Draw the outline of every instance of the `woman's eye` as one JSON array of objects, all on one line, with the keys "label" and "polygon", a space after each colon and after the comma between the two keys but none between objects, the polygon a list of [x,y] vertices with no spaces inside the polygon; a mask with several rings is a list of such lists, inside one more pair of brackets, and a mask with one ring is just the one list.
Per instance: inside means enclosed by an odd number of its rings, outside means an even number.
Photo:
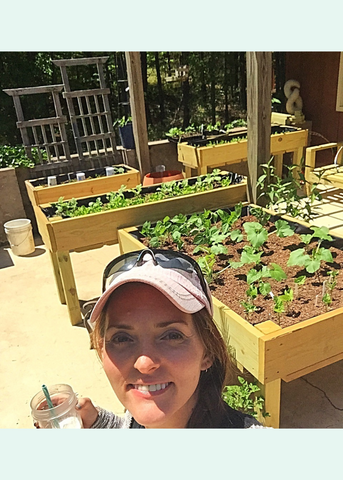
[{"label": "woman's eye", "polygon": [[163,338],[167,340],[183,340],[184,338],[184,337],[181,333],[177,332],[168,332]]},{"label": "woman's eye", "polygon": [[125,334],[117,334],[111,338],[109,343],[116,344],[122,344],[127,343],[132,341],[131,337]]}]

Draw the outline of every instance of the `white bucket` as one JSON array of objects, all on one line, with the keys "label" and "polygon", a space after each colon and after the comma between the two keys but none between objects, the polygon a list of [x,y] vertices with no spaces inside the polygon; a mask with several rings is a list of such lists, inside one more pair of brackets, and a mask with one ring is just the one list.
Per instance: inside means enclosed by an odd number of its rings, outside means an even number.
[{"label": "white bucket", "polygon": [[32,231],[31,221],[28,219],[15,219],[17,220],[12,220],[4,224],[4,229],[13,254],[18,256],[27,255],[35,251],[35,246]]}]

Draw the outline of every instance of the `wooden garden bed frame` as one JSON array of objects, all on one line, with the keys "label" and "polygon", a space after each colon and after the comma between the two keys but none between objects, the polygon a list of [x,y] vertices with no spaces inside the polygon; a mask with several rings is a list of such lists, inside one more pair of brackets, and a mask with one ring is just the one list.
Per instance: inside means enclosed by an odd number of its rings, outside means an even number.
[{"label": "wooden garden bed frame", "polygon": [[[264,420],[267,426],[278,428],[280,420],[281,380],[288,382],[343,359],[343,307],[283,329],[273,322],[269,320],[254,326],[217,299],[212,296],[214,305],[214,319],[234,356],[239,367],[248,370],[258,381],[265,400],[265,411],[271,415]],[[138,228],[130,227],[118,231],[120,250],[124,253],[145,248],[132,234]],[[300,221],[285,215],[283,219],[309,227],[308,223]]]},{"label": "wooden garden bed frame", "polygon": [[[34,206],[55,202],[62,196],[65,200],[69,200],[73,198],[80,198],[101,195],[113,191],[117,191],[123,184],[128,188],[133,188],[140,184],[140,172],[132,167],[123,164],[115,165],[115,167],[124,167],[127,172],[106,177],[94,178],[89,178],[82,181],[71,182],[54,186],[36,186],[32,185],[40,179],[25,180],[25,184],[31,204]],[[105,167],[102,169],[105,171]]]},{"label": "wooden garden bed frame", "polygon": [[202,211],[206,209],[212,209],[247,201],[246,179],[239,184],[207,191],[159,201],[76,217],[65,219],[58,217],[47,218],[41,207],[48,207],[49,205],[34,206],[34,209],[39,231],[46,246],[50,253],[56,282],[61,303],[67,304],[69,314],[72,325],[77,325],[82,321],[79,301],[70,256],[71,251],[84,251],[104,246],[118,243],[118,230],[128,226],[141,224],[147,221],[155,221],[163,219],[167,215],[174,215],[181,212],[188,214]]},{"label": "wooden garden bed frame", "polygon": [[[343,149],[339,151],[339,149],[343,146],[343,142],[337,143],[333,142],[317,146],[309,147],[306,150],[305,163],[306,169],[305,167],[306,192],[309,195],[311,189],[311,185],[318,182],[322,184],[342,189],[343,187],[343,167],[342,163],[343,153]],[[337,160],[337,164],[332,164],[321,167],[315,167],[316,163],[316,155],[318,151],[329,150],[337,149],[339,153]],[[322,175],[321,178],[317,175]]]},{"label": "wooden garden bed frame", "polygon": [[[192,176],[192,169],[197,169],[197,175],[206,174],[208,167],[228,166],[240,162],[247,161],[247,140],[241,140],[240,142],[223,144],[201,147],[197,147],[183,143],[178,143],[178,159],[183,165],[186,177]],[[270,152],[274,157],[275,172],[280,178],[282,174],[283,158],[283,153],[293,153],[293,164],[299,166],[304,155],[304,149],[308,143],[308,130],[299,130],[292,132],[287,132],[271,135]]]}]

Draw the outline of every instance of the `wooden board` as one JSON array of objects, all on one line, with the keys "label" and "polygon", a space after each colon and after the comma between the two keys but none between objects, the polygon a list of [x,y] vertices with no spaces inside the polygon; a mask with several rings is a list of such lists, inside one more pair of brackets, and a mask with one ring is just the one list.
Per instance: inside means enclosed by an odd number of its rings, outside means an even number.
[{"label": "wooden board", "polygon": [[246,180],[241,183],[204,192],[138,205],[83,216],[60,220],[47,219],[43,213],[36,215],[39,231],[43,238],[46,245],[53,251],[69,251],[101,244],[112,244],[118,241],[118,229],[143,223],[148,220],[153,222],[162,219],[167,215],[172,216],[181,212],[185,214],[199,212],[204,210],[229,206],[246,201]]},{"label": "wooden board", "polygon": [[[204,147],[196,147],[182,143],[178,143],[178,161],[191,168],[199,168],[207,166],[213,167],[233,164],[242,160],[246,161],[247,157],[247,140],[241,140],[240,142],[215,145]],[[293,132],[286,132],[281,134],[271,135],[271,142],[270,147],[271,155],[275,155],[288,152],[292,152],[302,148],[306,147],[308,138],[308,130],[300,130]]]},{"label": "wooden board", "polygon": [[37,205],[41,205],[57,201],[61,196],[66,200],[74,198],[80,199],[81,198],[105,194],[111,191],[117,191],[123,184],[128,188],[133,188],[140,184],[140,172],[134,168],[124,165],[116,165],[116,167],[124,166],[127,172],[107,177],[91,178],[82,181],[52,186],[40,186],[36,187],[28,180],[25,181],[26,188],[31,202],[33,206]]}]

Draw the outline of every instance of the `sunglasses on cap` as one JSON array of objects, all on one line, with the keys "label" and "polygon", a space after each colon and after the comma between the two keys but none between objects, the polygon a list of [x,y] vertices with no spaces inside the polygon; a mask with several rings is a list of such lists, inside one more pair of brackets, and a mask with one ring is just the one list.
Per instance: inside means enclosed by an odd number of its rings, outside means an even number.
[{"label": "sunglasses on cap", "polygon": [[176,269],[180,273],[184,272],[188,274],[196,273],[203,291],[211,305],[212,301],[209,291],[208,286],[203,275],[200,267],[197,262],[190,257],[180,252],[176,252],[171,250],[157,249],[147,249],[135,251],[124,254],[111,261],[106,267],[103,274],[102,287],[102,293],[106,290],[115,277],[123,273],[143,264],[146,259],[152,260],[154,264],[166,269]]}]

